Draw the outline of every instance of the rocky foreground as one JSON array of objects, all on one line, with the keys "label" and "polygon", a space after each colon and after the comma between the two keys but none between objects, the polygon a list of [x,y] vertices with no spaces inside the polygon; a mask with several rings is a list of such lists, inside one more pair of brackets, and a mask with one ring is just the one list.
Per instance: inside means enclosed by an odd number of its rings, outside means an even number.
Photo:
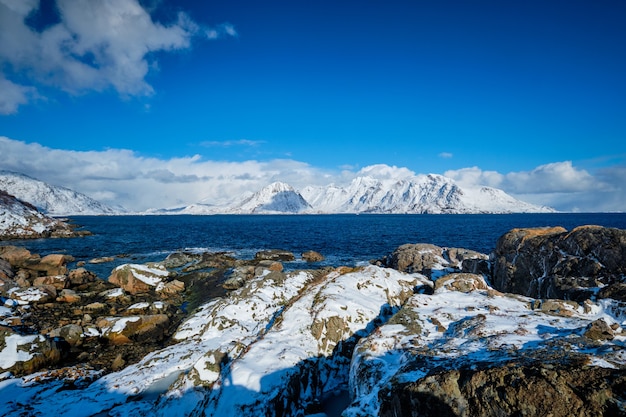
[{"label": "rocky foreground", "polygon": [[[0,247],[0,292],[4,304],[0,309],[0,414],[9,416],[42,415],[54,412],[69,416],[109,415],[298,416],[340,415],[349,416],[626,416],[626,230],[587,226],[568,231],[561,228],[515,229],[501,237],[491,255],[455,248],[443,248],[427,244],[408,244],[368,266],[284,272],[282,264],[294,255],[279,251],[260,252],[254,260],[237,260],[224,253],[174,253],[162,262],[144,265],[128,264],[115,268],[107,279],[96,277],[84,268],[67,269],[72,260],[59,254],[40,257],[17,247]],[[313,267],[320,254],[306,253]]]}]

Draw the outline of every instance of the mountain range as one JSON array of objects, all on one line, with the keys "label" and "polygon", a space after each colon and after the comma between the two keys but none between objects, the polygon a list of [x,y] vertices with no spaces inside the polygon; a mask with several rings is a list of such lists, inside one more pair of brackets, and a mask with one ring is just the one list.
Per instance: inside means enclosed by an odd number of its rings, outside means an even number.
[{"label": "mountain range", "polygon": [[[425,175],[411,175],[400,178],[378,178],[368,175],[355,178],[348,186],[331,185],[320,187],[306,187],[300,191],[283,182],[275,182],[252,194],[242,196],[225,205],[216,205],[196,203],[179,207],[152,209],[140,214],[330,214],[341,213],[412,214],[533,213],[555,212],[552,208],[530,204],[519,200],[498,189],[488,187],[474,188],[462,188],[453,180],[441,175],[429,174]],[[0,189],[33,205],[46,214],[55,216],[78,215],[106,215],[123,214],[125,210],[112,208],[85,195],[64,187],[54,186],[19,173],[0,171]]]},{"label": "mountain range", "polygon": [[540,213],[555,212],[552,208],[530,204],[514,198],[501,190],[489,187],[483,187],[475,189],[462,188],[451,179],[440,175],[430,174],[413,176],[401,179],[379,179],[369,176],[357,177],[348,186],[343,187],[332,184],[324,187],[306,187],[300,193],[289,185],[281,182],[272,183],[254,194],[224,206],[197,204],[175,208],[154,210],[149,214],[275,214],[279,213],[304,214],[366,213],[379,214],[463,214],[486,213],[490,214],[513,213]]}]

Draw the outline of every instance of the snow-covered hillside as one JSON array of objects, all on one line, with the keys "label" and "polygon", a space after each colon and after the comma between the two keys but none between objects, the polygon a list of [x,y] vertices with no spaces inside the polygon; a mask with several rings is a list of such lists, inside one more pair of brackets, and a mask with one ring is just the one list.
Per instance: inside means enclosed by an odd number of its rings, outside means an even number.
[{"label": "snow-covered hillside", "polygon": [[41,213],[35,208],[0,190],[0,239],[25,238],[34,238],[43,237],[49,235],[54,231],[59,231],[64,230],[69,234],[71,229],[66,224],[51,218]]},{"label": "snow-covered hillside", "polygon": [[46,214],[55,216],[78,215],[107,215],[116,214],[120,212],[85,195],[64,187],[54,186],[20,173],[5,171],[0,171],[0,190],[3,190],[23,201],[30,203]]}]

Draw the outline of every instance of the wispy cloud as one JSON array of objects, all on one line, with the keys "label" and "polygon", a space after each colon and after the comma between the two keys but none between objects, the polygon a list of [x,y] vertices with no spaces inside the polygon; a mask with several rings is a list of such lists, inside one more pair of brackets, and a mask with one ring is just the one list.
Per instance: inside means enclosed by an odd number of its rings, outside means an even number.
[{"label": "wispy cloud", "polygon": [[441,158],[448,159],[449,159],[453,157],[453,154],[448,152],[442,152],[437,155]]},{"label": "wispy cloud", "polygon": [[201,146],[206,147],[211,147],[226,148],[239,146],[240,147],[256,147],[265,143],[265,141],[259,141],[243,139],[238,140],[214,141],[204,141],[200,143]]},{"label": "wispy cloud", "polygon": [[[27,104],[39,91],[40,85],[62,90],[74,95],[90,91],[116,90],[121,96],[148,96],[154,93],[153,87],[144,79],[152,67],[157,67],[154,52],[177,50],[189,48],[191,39],[197,37],[212,39],[238,35],[233,26],[227,23],[213,28],[204,27],[194,22],[185,13],[179,13],[177,20],[166,25],[153,21],[148,11],[141,6],[137,0],[57,0],[58,22],[41,29],[29,23],[29,17],[38,11],[39,1],[22,1],[0,0],[0,67],[3,72],[0,76],[0,114],[11,114],[18,111],[19,106]],[[22,76],[18,80],[11,76],[18,73]]]}]

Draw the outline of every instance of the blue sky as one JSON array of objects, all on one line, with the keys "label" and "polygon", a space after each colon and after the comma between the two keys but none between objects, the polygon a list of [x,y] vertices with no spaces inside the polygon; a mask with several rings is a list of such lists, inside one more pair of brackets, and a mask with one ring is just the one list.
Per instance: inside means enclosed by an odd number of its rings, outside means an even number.
[{"label": "blue sky", "polygon": [[[220,174],[248,180],[233,187],[233,191],[251,189],[271,180],[330,182],[345,181],[373,163],[406,168],[416,173],[444,173],[463,184],[496,186],[524,200],[573,211],[626,210],[626,1],[215,1],[57,0],[0,0],[0,137],[0,152],[6,155],[0,168],[20,171],[114,201],[140,207],[139,201],[130,201],[132,178],[150,177],[149,172],[160,171],[163,175],[151,177],[156,191],[164,176],[181,186],[195,181],[197,188],[163,201],[164,205],[223,197],[206,182]],[[68,158],[67,164],[101,157],[101,168],[87,180],[65,169],[40,166],[47,157]],[[137,170],[120,173],[104,158],[124,153]],[[24,152],[30,155],[37,146],[40,164],[14,161]],[[147,190],[145,180],[134,185]]]}]

